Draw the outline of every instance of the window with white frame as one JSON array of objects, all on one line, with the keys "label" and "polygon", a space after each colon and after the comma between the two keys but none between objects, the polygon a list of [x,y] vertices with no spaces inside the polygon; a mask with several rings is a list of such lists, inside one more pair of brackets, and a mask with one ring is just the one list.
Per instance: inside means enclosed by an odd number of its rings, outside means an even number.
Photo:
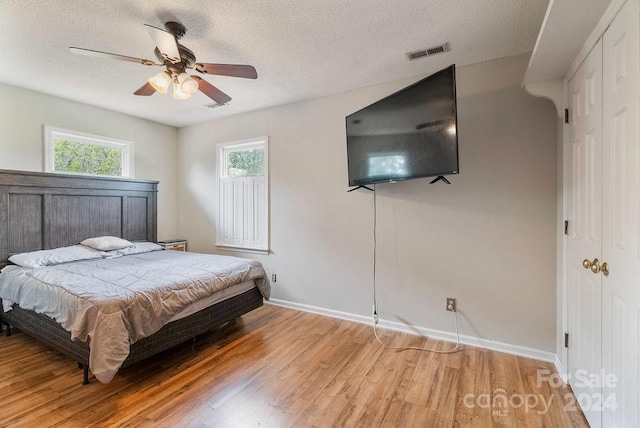
[{"label": "window with white frame", "polygon": [[269,251],[268,145],[268,137],[261,137],[252,139],[228,143],[218,144],[218,170],[219,190],[218,194],[219,208],[217,231],[217,246],[227,248],[265,253]]},{"label": "window with white frame", "polygon": [[45,153],[45,171],[50,172],[101,176],[134,177],[134,146],[133,142],[95,135],[45,125],[44,131]]}]

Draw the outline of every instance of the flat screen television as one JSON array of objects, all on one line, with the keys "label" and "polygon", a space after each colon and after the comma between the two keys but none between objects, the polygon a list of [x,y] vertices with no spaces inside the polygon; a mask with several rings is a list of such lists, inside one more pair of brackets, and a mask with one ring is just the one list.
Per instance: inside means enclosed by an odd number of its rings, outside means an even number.
[{"label": "flat screen television", "polygon": [[458,173],[458,151],[455,65],[451,65],[346,117],[349,186],[358,186],[427,177],[435,177]]}]

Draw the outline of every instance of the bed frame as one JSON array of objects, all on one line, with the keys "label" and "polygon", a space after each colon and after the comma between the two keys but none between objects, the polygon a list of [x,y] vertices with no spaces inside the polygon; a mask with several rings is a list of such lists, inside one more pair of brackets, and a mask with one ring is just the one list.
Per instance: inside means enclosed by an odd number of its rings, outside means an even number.
[{"label": "bed frame", "polygon": [[[87,237],[108,235],[116,236],[133,241],[157,241],[157,181],[81,176],[0,170],[0,266],[6,266],[8,257],[13,254],[76,244]],[[127,367],[195,337],[236,318],[263,305],[263,298],[256,287],[246,292],[218,303],[182,319],[169,323],[156,333],[133,344],[129,355],[121,367]],[[89,351],[88,343],[70,340],[72,335],[51,318],[16,306],[4,314],[0,299],[0,327],[5,324],[9,336],[13,326],[72,358],[76,360],[84,372],[83,384],[89,383],[88,373]]]}]

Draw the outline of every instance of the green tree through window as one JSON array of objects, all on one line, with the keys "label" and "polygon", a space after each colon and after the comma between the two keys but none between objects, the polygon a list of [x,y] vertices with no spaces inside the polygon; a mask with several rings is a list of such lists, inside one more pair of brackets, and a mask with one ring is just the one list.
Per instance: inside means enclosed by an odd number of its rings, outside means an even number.
[{"label": "green tree through window", "polygon": [[227,171],[228,177],[257,176],[264,174],[264,149],[248,149],[250,150],[233,151],[228,153],[227,162]]},{"label": "green tree through window", "polygon": [[122,149],[101,145],[91,144],[87,144],[60,139],[55,139],[55,155],[54,159],[55,171],[110,176],[122,176]]}]

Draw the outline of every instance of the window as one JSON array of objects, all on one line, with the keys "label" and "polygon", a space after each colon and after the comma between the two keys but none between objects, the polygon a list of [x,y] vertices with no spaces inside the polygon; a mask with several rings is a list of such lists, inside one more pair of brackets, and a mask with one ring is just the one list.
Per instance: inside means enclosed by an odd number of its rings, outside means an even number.
[{"label": "window", "polygon": [[45,126],[45,172],[52,172],[91,175],[125,177],[134,177],[133,161],[134,151],[133,142],[88,134],[49,126]]},{"label": "window", "polygon": [[268,136],[231,143],[218,144],[218,150],[219,210],[217,232],[217,246],[227,248],[267,254],[269,250],[268,193]]}]

